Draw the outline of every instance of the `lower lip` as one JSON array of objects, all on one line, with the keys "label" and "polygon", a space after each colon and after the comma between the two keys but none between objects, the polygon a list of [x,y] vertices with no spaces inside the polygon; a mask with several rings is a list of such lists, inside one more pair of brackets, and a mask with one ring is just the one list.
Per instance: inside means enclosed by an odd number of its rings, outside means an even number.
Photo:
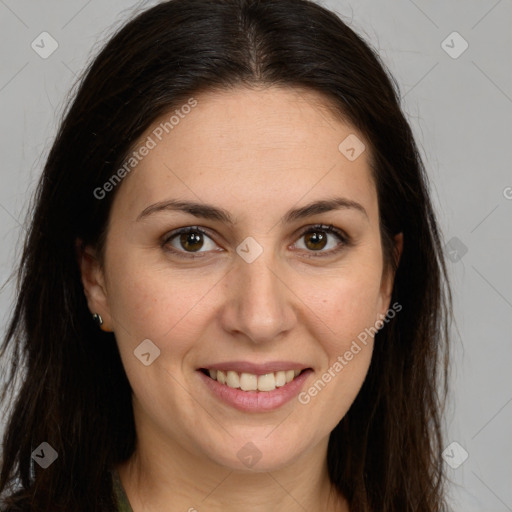
[{"label": "lower lip", "polygon": [[291,400],[299,393],[305,381],[313,371],[311,369],[307,369],[287,384],[272,391],[243,391],[240,389],[234,389],[211,378],[199,370],[197,371],[205,384],[213,393],[217,397],[226,403],[239,410],[246,412],[262,412],[275,410]]}]

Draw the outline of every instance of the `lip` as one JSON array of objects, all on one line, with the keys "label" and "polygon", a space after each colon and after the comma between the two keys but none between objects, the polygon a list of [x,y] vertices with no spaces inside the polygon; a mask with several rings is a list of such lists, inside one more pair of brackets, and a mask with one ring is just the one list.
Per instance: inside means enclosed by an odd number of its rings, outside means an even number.
[{"label": "lip", "polygon": [[301,363],[290,361],[272,361],[260,364],[256,364],[248,361],[231,361],[227,362],[223,362],[204,366],[198,369],[212,369],[224,371],[234,371],[240,373],[250,373],[256,375],[262,375],[279,371],[296,370],[303,370],[309,368],[308,366]]},{"label": "lip", "polygon": [[[196,372],[201,380],[215,397],[225,403],[243,412],[265,412],[277,409],[293,399],[301,390],[306,380],[313,372],[312,368],[308,368],[290,382],[272,391],[243,391],[240,389],[234,389],[211,378],[198,369]],[[211,369],[217,369],[215,365],[208,368]],[[301,368],[301,365],[295,367],[296,369]],[[294,369],[288,366],[287,369]],[[267,374],[272,371],[266,371]],[[225,366],[218,369],[226,368]]]}]

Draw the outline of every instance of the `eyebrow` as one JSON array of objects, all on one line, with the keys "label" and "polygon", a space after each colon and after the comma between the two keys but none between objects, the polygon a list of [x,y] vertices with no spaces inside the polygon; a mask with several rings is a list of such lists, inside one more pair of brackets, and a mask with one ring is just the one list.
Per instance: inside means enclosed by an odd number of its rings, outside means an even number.
[{"label": "eyebrow", "polygon": [[[181,211],[192,215],[199,218],[220,221],[226,224],[232,225],[236,224],[231,215],[227,210],[208,204],[179,200],[173,200],[171,199],[153,204],[144,209],[138,216],[136,220],[137,222],[153,214],[164,211]],[[365,209],[360,203],[341,197],[335,197],[330,199],[320,200],[313,202],[301,207],[289,210],[282,218],[281,223],[288,223],[308,217],[336,210],[349,209],[357,211],[361,213],[368,219],[368,215]]]}]

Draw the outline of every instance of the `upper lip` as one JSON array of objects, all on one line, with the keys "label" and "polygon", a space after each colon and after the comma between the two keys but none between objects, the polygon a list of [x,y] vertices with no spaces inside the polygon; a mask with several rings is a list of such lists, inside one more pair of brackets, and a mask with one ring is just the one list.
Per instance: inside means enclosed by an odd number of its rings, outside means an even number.
[{"label": "upper lip", "polygon": [[208,364],[199,368],[200,369],[212,369],[224,371],[234,371],[240,373],[248,373],[256,375],[262,375],[279,371],[296,370],[301,370],[308,369],[308,366],[298,362],[286,361],[274,361],[258,364],[252,362],[242,361],[228,361],[220,363]]}]

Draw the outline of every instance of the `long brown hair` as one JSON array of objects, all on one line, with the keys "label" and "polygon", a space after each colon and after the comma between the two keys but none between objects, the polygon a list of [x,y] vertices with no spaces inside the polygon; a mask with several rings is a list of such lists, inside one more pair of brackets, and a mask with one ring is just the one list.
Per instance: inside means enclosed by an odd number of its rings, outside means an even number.
[{"label": "long brown hair", "polygon": [[[392,261],[392,235],[403,232],[404,246],[391,300],[403,309],[378,332],[369,372],[353,405],[329,436],[328,465],[331,480],[349,501],[351,512],[431,512],[445,510],[441,423],[447,392],[448,339],[451,299],[438,227],[429,195],[429,183],[410,127],[400,107],[399,90],[374,50],[335,14],[308,0],[169,0],[140,13],[117,32],[89,66],[67,108],[35,194],[18,274],[17,301],[1,348],[11,368],[1,401],[12,395],[13,402],[4,437],[0,487],[8,511],[106,511],[115,508],[110,468],[132,456],[136,441],[130,389],[113,334],[97,330],[86,303],[75,252],[76,238],[103,249],[109,212],[116,190],[100,200],[94,194],[121,166],[134,143],[157,118],[201,91],[224,90],[237,86],[272,85],[302,86],[323,94],[343,119],[348,120],[371,142],[372,168],[378,194],[382,239],[387,263]],[[44,441],[58,452],[58,462],[44,470],[34,463],[30,454]],[[14,382],[21,384],[15,395]]]}]

